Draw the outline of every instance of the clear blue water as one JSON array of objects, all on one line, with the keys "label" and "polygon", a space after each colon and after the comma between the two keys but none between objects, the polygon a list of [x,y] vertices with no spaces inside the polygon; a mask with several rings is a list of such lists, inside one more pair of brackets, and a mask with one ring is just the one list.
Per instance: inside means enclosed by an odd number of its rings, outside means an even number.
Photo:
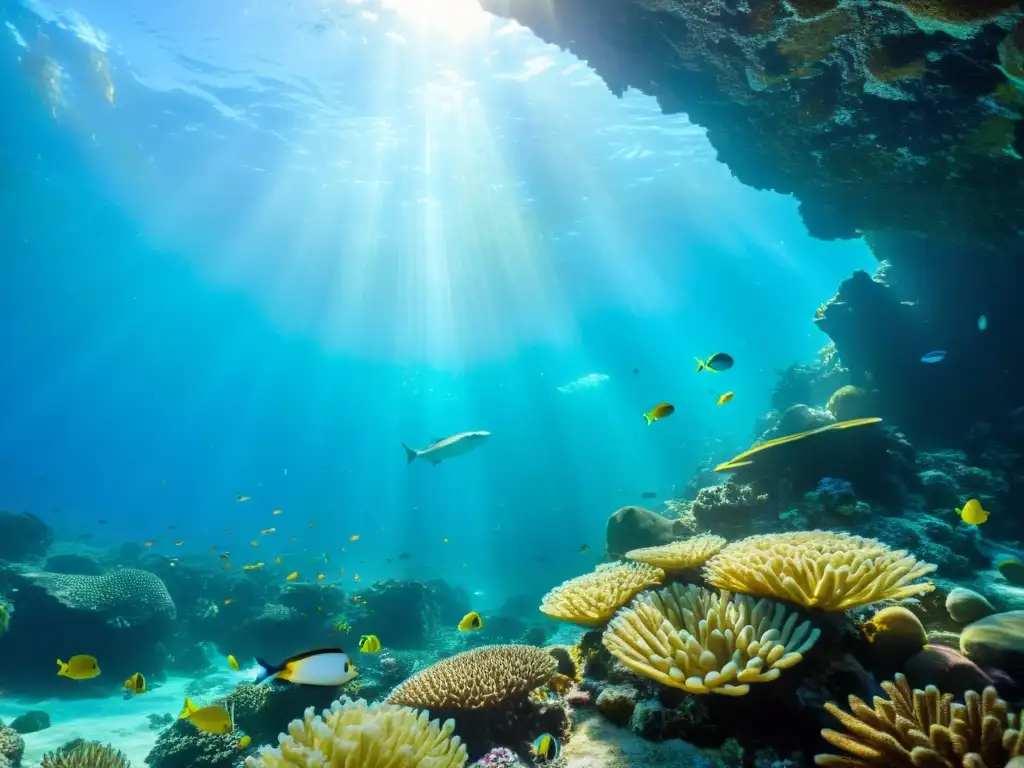
[{"label": "clear blue water", "polygon": [[[98,544],[156,540],[155,550],[181,557],[212,558],[210,546],[240,552],[260,538],[260,560],[278,552],[332,553],[330,580],[445,577],[494,603],[519,592],[539,593],[599,561],[607,515],[651,490],[668,499],[708,456],[725,459],[747,446],[781,368],[811,360],[827,340],[812,325],[814,310],[854,268],[872,269],[872,257],[860,242],[826,243],[807,238],[792,199],[743,187],[717,162],[702,130],[635,92],[617,100],[584,64],[517,27],[469,8],[455,25],[366,3],[97,0],[29,3],[0,0],[1,287],[0,505],[36,512],[67,540],[90,534]],[[417,462],[407,468],[401,441],[423,448],[433,437],[481,428],[494,434],[482,449],[436,467]],[[719,377],[694,373],[694,356],[732,353],[737,366]],[[62,102],[47,96],[43,56],[59,65]],[[641,413],[664,399],[677,407],[673,416],[647,428]],[[590,374],[604,375],[598,386],[558,389]],[[115,90],[113,105],[104,96],[106,66]],[[720,409],[714,399],[727,388],[737,397]]]}]

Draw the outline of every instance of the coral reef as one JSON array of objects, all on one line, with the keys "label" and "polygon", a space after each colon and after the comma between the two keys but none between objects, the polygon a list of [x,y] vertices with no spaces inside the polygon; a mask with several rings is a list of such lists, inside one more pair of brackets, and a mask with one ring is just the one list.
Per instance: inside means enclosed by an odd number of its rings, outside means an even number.
[{"label": "coral reef", "polygon": [[0,725],[0,767],[3,767],[4,760],[10,766],[19,766],[25,749],[25,742],[21,735],[13,729]]},{"label": "coral reef", "polygon": [[0,561],[8,561],[14,563],[21,563],[31,561],[45,554],[53,542],[53,532],[42,520],[30,513],[14,513],[0,510]]},{"label": "coral reef", "polygon": [[56,751],[48,753],[42,758],[41,768],[130,768],[130,763],[124,754],[110,745],[97,742],[84,741],[78,740],[65,745]]},{"label": "coral reef", "polygon": [[786,600],[801,605],[835,612],[888,599],[898,599],[926,593],[935,587],[929,582],[915,582],[919,578],[935,570],[935,565],[919,562],[905,551],[891,550],[879,541],[841,533],[822,531],[752,536],[730,545],[708,562],[704,569],[708,581],[718,587],[743,593]]},{"label": "coral reef", "polygon": [[626,553],[626,559],[643,563],[667,571],[685,571],[702,565],[711,557],[719,552],[728,543],[724,537],[711,535],[699,535],[665,545],[632,550]]},{"label": "coral reef", "polygon": [[546,41],[566,48],[593,67],[614,94],[635,87],[655,97],[665,113],[682,113],[705,129],[718,157],[744,184],[796,196],[808,231],[820,238],[854,237],[859,231],[907,230],[950,241],[1011,242],[1024,227],[1024,133],[1019,129],[1021,111],[999,94],[1019,88],[1010,72],[1019,72],[1019,45],[1004,43],[1019,13],[1017,2],[904,2],[811,0],[735,4],[721,0],[695,4],[681,0],[635,0],[626,4],[580,0],[482,0],[484,9],[520,22]]},{"label": "coral reef", "polygon": [[466,750],[458,736],[454,736],[455,723],[451,720],[430,720],[428,712],[389,704],[368,704],[363,700],[341,699],[322,715],[316,715],[312,708],[307,709],[302,721],[295,720],[288,727],[288,734],[281,737],[278,748],[263,747],[257,756],[246,757],[245,768],[313,768],[327,764],[339,768],[463,768],[467,761]]},{"label": "coral reef", "polygon": [[893,768],[920,768],[924,766],[959,766],[963,768],[1002,768],[1015,756],[1024,755],[1024,735],[1019,731],[1018,716],[1008,714],[1006,703],[999,699],[995,688],[989,686],[981,693],[967,691],[964,704],[954,704],[952,694],[942,694],[934,685],[922,690],[912,690],[903,675],[897,675],[894,681],[882,683],[889,700],[875,697],[873,709],[855,695],[849,698],[850,714],[829,702],[826,707],[850,733],[824,729],[821,734],[829,743],[852,756],[817,755],[816,765],[839,768],[870,768],[874,766]]},{"label": "coral reef", "polygon": [[748,694],[750,684],[775,680],[783,670],[798,664],[818,639],[820,632],[781,604],[723,592],[716,594],[699,587],[674,584],[666,589],[644,593],[616,615],[605,632],[603,641],[608,650],[630,669],[657,682],[693,693],[717,693],[734,696]]},{"label": "coral reef", "polygon": [[756,492],[752,485],[729,482],[700,490],[690,507],[690,511],[700,529],[725,534],[735,534],[749,528],[756,514],[768,503],[768,494]]},{"label": "coral reef", "polygon": [[550,617],[584,626],[594,627],[604,625],[619,608],[627,603],[644,588],[660,583],[664,576],[664,571],[644,563],[628,562],[617,562],[599,566],[595,571],[564,582],[547,593],[543,598],[540,610]]},{"label": "coral reef", "polygon": [[425,708],[482,709],[497,706],[510,698],[524,696],[534,689],[547,683],[557,671],[557,664],[554,658],[543,650],[529,646],[511,645],[498,645],[473,649],[445,659],[417,673],[394,689],[387,698],[388,703]]}]

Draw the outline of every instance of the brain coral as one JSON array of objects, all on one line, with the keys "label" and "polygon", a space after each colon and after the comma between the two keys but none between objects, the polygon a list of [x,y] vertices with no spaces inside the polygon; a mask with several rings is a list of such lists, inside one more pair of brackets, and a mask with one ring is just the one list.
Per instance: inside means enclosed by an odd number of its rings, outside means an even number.
[{"label": "brain coral", "polygon": [[19,765],[25,748],[25,742],[21,735],[13,729],[0,725],[0,759],[6,759],[13,765]]},{"label": "brain coral", "polygon": [[600,626],[606,623],[618,609],[625,605],[638,593],[647,587],[660,583],[664,576],[664,571],[644,563],[626,562],[617,562],[601,566],[593,572],[564,582],[547,593],[543,598],[540,610],[550,617],[586,626]]},{"label": "brain coral", "polygon": [[1009,765],[1014,757],[1024,755],[1024,737],[1021,733],[1019,715],[1008,714],[1006,703],[999,698],[995,689],[987,686],[981,694],[967,690],[964,704],[952,703],[952,695],[942,694],[934,686],[912,691],[906,679],[898,673],[894,682],[882,682],[889,700],[876,696],[871,707],[854,695],[849,698],[850,714],[829,702],[826,707],[850,733],[843,733],[828,729],[821,731],[825,740],[849,755],[816,755],[815,764],[834,768],[1002,768]]},{"label": "brain coral", "polygon": [[935,587],[931,582],[913,582],[936,569],[936,565],[920,562],[902,550],[892,550],[879,541],[825,530],[752,536],[730,545],[705,565],[705,576],[713,586],[753,595],[779,598],[801,605],[829,611],[839,611],[888,599],[896,600],[929,592]]},{"label": "brain coral", "polygon": [[663,684],[695,693],[716,693],[735,696],[749,693],[749,683],[767,682],[778,678],[782,670],[797,664],[818,639],[820,632],[782,604],[766,600],[758,601],[724,591],[720,594],[692,585],[674,584],[665,589],[644,593],[616,615],[604,632],[604,646],[625,665],[637,673]]},{"label": "brain coral", "polygon": [[419,672],[395,688],[387,698],[387,703],[422,708],[465,709],[482,709],[498,706],[507,700],[526,695],[536,688],[547,683],[557,671],[557,661],[543,649],[524,645],[494,645],[474,649],[445,659]]},{"label": "brain coral", "polygon": [[647,564],[668,571],[680,571],[700,566],[726,546],[728,540],[719,536],[704,534],[663,545],[632,550],[626,553],[627,559]]},{"label": "brain coral", "polygon": [[344,699],[336,702],[321,716],[314,715],[313,708],[307,708],[302,721],[295,720],[290,723],[287,735],[281,734],[278,748],[263,747],[257,757],[248,757],[245,761],[246,768],[321,768],[326,765],[335,768],[463,768],[467,761],[467,753],[459,738],[452,735],[456,724],[451,719],[441,724],[429,720],[428,712],[387,704],[368,705],[364,700],[354,701]]},{"label": "brain coral", "polygon": [[53,752],[45,754],[41,763],[41,768],[130,768],[130,763],[125,755],[108,744],[78,740],[70,743]]},{"label": "brain coral", "polygon": [[125,568],[103,575],[97,576],[65,574],[42,572],[24,574],[24,576],[68,608],[85,612],[108,613],[116,616],[118,621],[126,626],[138,625],[156,617],[174,618],[176,614],[175,605],[163,581],[156,575],[147,571],[133,568]]}]

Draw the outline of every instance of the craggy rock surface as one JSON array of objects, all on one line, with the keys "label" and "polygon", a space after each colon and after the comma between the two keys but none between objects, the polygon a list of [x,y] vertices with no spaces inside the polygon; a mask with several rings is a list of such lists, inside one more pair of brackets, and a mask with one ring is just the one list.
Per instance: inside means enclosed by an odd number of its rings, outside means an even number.
[{"label": "craggy rock surface", "polygon": [[704,127],[720,158],[744,184],[796,195],[809,232],[822,239],[853,238],[859,230],[905,229],[942,239],[1008,241],[1024,231],[1024,28],[1018,0],[615,0],[479,0],[487,11],[522,22],[545,41],[560,45],[588,62],[616,95],[632,87],[656,97],[665,113],[686,112],[692,121]]}]

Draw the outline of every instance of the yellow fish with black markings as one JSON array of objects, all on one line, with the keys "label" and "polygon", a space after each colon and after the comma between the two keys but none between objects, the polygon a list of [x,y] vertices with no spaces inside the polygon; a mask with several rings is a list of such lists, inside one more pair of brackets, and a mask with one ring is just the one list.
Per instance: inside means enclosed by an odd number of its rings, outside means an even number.
[{"label": "yellow fish with black markings", "polygon": [[359,640],[358,646],[361,653],[373,654],[381,652],[381,645],[377,635],[362,635]]},{"label": "yellow fish with black markings", "polygon": [[470,631],[476,631],[482,629],[483,625],[482,619],[479,613],[472,611],[465,615],[458,625],[458,630],[463,632]]},{"label": "yellow fish with black markings", "polygon": [[58,669],[58,676],[62,676],[75,680],[84,680],[97,677],[101,672],[95,657],[88,655],[76,655],[69,658],[67,662],[57,659]]}]

